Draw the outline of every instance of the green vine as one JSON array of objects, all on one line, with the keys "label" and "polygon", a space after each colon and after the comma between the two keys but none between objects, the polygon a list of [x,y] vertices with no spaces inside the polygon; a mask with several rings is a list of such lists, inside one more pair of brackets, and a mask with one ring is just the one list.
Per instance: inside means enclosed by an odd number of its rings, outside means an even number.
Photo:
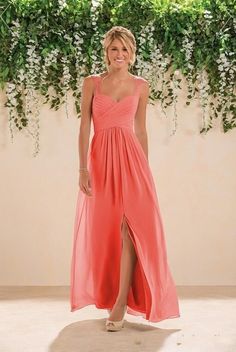
[{"label": "green vine", "polygon": [[6,92],[6,106],[9,112],[9,124],[12,140],[15,131],[20,130],[35,139],[35,156],[39,151],[40,107],[41,101],[56,110],[64,103],[67,111],[67,93],[72,90],[78,117],[80,117],[80,109],[81,87],[84,76],[105,70],[105,65],[102,59],[102,48],[101,41],[105,32],[116,24],[129,28],[134,33],[137,43],[137,60],[131,72],[141,75],[149,81],[151,87],[150,104],[159,101],[166,117],[166,108],[173,106],[173,134],[177,131],[177,106],[178,92],[187,84],[186,105],[190,105],[194,99],[199,99],[202,110],[202,125],[199,133],[205,133],[213,127],[214,119],[220,119],[223,133],[236,127],[236,99],[235,95],[236,69],[236,6],[234,0],[141,0],[27,0],[0,0],[0,88]]}]

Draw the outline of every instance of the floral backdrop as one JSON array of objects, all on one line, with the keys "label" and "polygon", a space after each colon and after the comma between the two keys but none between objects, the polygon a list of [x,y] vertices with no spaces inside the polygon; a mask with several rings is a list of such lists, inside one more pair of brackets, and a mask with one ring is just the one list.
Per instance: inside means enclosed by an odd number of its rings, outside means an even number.
[{"label": "floral backdrop", "polygon": [[40,147],[40,108],[42,103],[49,104],[51,108],[56,110],[63,104],[67,114],[67,95],[70,90],[73,94],[77,116],[80,117],[80,108],[81,88],[84,76],[106,70],[101,43],[104,33],[114,25],[121,25],[127,27],[134,33],[137,43],[137,59],[131,72],[144,77],[149,81],[151,89],[149,103],[158,102],[167,118],[167,107],[173,107],[173,122],[172,135],[177,131],[178,113],[177,109],[178,93],[185,84],[187,91],[185,104],[189,106],[194,99],[198,99],[202,109],[202,117],[200,133],[206,133],[213,127],[213,119],[220,119],[223,133],[236,127],[236,99],[235,95],[236,69],[236,5],[234,0],[119,0],[0,0],[0,85],[6,96],[6,105],[9,115],[9,128],[12,140],[17,131],[32,137],[34,142],[34,157],[38,154]]}]

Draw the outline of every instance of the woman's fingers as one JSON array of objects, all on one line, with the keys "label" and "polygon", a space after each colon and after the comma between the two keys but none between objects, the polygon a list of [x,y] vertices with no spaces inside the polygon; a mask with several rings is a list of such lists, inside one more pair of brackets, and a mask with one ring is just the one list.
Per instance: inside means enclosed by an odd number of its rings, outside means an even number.
[{"label": "woman's fingers", "polygon": [[87,183],[83,184],[85,183],[81,183],[80,186],[81,191],[83,191],[86,195],[91,196],[92,196],[91,189],[92,188],[88,185],[90,184],[88,181]]},{"label": "woman's fingers", "polygon": [[87,195],[92,196],[91,188],[90,183],[90,181],[88,181],[86,189],[87,193]]},{"label": "woman's fingers", "polygon": [[80,174],[79,182],[79,186],[82,192],[89,196],[92,196],[91,188],[91,184],[90,177],[89,175],[83,175],[81,176]]},{"label": "woman's fingers", "polygon": [[88,182],[88,189],[89,195],[92,195],[91,188],[91,182],[89,177]]}]

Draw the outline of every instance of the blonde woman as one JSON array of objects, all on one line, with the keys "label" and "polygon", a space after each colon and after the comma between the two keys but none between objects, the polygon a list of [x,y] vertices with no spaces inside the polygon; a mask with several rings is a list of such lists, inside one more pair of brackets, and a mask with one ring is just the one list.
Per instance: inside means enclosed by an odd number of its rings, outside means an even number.
[{"label": "blonde woman", "polygon": [[[76,210],[73,251],[71,266],[71,312],[93,303],[99,309],[108,309],[110,315],[106,321],[106,331],[119,331],[123,326],[125,313],[139,315],[153,323],[169,318],[179,317],[179,308],[175,285],[169,269],[163,228],[155,186],[148,160],[148,141],[146,127],[146,110],[149,94],[149,83],[143,78],[130,74],[130,67],[135,63],[136,41],[131,31],[121,26],[114,26],[105,35],[103,45],[107,70],[99,74],[85,77],[82,88],[81,107],[81,120],[79,136],[79,157],[80,161],[79,176],[79,191]],[[93,121],[94,133],[90,146],[89,141],[91,121]]]}]

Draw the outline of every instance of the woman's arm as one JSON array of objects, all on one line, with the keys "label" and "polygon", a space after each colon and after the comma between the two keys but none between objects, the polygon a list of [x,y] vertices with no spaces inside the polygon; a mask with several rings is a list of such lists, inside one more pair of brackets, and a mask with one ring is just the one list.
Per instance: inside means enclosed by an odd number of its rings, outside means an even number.
[{"label": "woman's arm", "polygon": [[91,109],[93,94],[94,85],[93,84],[93,80],[91,76],[87,76],[89,77],[85,77],[83,83],[82,87],[81,104],[81,118],[79,134],[78,143],[79,154],[80,164],[80,168],[86,168],[87,170],[87,157],[89,144],[89,140],[91,125]]},{"label": "woman's arm", "polygon": [[148,140],[146,128],[146,110],[149,94],[149,85],[148,81],[146,81],[142,84],[141,89],[140,96],[137,111],[135,116],[134,127],[135,133],[143,149],[147,159],[148,161]]}]

